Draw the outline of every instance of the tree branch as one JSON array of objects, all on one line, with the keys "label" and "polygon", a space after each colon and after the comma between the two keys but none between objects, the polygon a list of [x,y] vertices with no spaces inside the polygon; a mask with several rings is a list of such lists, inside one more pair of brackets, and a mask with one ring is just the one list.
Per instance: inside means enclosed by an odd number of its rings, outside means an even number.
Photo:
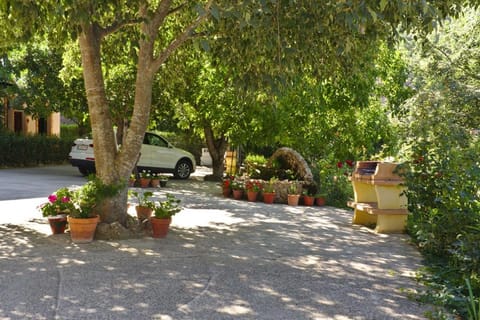
[{"label": "tree branch", "polygon": [[130,20],[122,20],[116,21],[109,26],[102,28],[100,28],[100,32],[99,34],[102,39],[108,35],[113,33],[122,28],[125,26],[134,25],[139,23],[142,22],[142,19],[132,19]]},{"label": "tree branch", "polygon": [[159,56],[153,60],[152,67],[152,71],[157,72],[160,67],[175,50],[188,40],[191,39],[195,29],[205,20],[206,20],[209,15],[209,10],[214,0],[209,0],[207,4],[205,5],[204,9],[204,13],[199,16],[198,18],[185,28],[185,30],[171,42]]}]

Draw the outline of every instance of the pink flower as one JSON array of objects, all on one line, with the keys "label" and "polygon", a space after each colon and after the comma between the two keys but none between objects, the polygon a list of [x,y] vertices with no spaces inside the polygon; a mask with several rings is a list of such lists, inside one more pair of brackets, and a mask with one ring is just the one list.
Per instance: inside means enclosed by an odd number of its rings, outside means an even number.
[{"label": "pink flower", "polygon": [[343,166],[343,162],[339,161],[338,163],[337,161],[337,168],[342,168]]},{"label": "pink flower", "polygon": [[52,194],[48,196],[48,200],[52,203],[56,202],[57,200],[57,196],[54,194]]},{"label": "pink flower", "polygon": [[66,196],[64,196],[63,198],[62,196],[61,202],[64,203],[68,203],[70,200],[70,198]]}]

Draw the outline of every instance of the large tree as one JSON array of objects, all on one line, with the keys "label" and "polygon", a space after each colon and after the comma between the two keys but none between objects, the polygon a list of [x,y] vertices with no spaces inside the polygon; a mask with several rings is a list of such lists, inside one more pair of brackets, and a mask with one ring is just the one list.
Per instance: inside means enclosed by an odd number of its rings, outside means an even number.
[{"label": "large tree", "polygon": [[[307,70],[321,78],[343,69],[355,72],[361,71],[363,52],[369,41],[392,35],[400,24],[405,29],[418,28],[433,29],[435,20],[456,12],[462,4],[475,1],[459,1],[449,0],[430,2],[421,0],[409,1],[279,1],[275,0],[255,1],[234,1],[212,0],[198,1],[154,0],[58,1],[36,1],[0,0],[0,19],[12,28],[2,28],[0,35],[3,44],[11,44],[34,33],[42,32],[61,42],[64,36],[72,36],[78,40],[81,52],[83,73],[95,148],[97,173],[101,180],[108,184],[115,183],[127,177],[133,168],[148,124],[152,99],[152,85],[156,74],[169,57],[186,41],[203,34],[211,34],[210,41],[202,43],[205,49],[211,48],[219,59],[237,62],[232,72],[247,85],[263,85],[280,84],[283,75]],[[102,66],[103,55],[102,45],[107,37],[120,32],[128,32],[128,43],[136,54],[135,92],[131,119],[122,147],[119,151],[115,145],[112,114],[109,107]],[[101,220],[105,223],[115,222],[126,223],[126,190],[114,199],[107,201],[101,214]],[[208,28],[199,29],[207,21]]]}]

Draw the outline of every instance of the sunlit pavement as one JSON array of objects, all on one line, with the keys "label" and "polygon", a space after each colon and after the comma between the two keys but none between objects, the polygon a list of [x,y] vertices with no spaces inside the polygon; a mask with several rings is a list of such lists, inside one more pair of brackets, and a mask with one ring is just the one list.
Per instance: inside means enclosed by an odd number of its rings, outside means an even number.
[{"label": "sunlit pavement", "polygon": [[[269,205],[223,198],[218,184],[201,180],[202,172],[188,181],[171,180],[165,189],[157,189],[154,194],[161,199],[167,191],[182,199],[184,210],[176,215],[169,235],[164,239],[149,238],[121,241],[95,241],[91,244],[77,245],[71,242],[68,234],[54,236],[36,208],[61,181],[69,185],[82,183],[83,179],[64,166],[57,171],[66,173],[42,187],[43,195],[36,193],[39,182],[35,181],[35,198],[0,201],[0,318],[13,319],[337,319],[424,319],[424,313],[428,308],[408,299],[407,293],[418,289],[413,274],[421,265],[421,257],[405,235],[378,235],[365,228],[351,226],[351,212],[329,207],[292,207],[280,204]],[[13,172],[0,170],[1,182],[6,177],[18,181]]]}]

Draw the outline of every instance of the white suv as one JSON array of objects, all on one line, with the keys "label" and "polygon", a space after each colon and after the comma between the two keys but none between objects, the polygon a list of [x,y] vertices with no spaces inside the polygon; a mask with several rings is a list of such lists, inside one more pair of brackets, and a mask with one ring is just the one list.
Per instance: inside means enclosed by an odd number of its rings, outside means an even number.
[{"label": "white suv", "polygon": [[[140,158],[137,164],[138,171],[149,170],[153,173],[173,173],[176,178],[183,179],[189,178],[190,174],[194,172],[196,168],[196,163],[193,155],[185,150],[176,148],[161,136],[153,133],[146,132],[140,153]],[[87,175],[95,172],[94,152],[92,139],[76,139],[69,155],[69,160],[72,165],[78,168],[83,175]]]}]

